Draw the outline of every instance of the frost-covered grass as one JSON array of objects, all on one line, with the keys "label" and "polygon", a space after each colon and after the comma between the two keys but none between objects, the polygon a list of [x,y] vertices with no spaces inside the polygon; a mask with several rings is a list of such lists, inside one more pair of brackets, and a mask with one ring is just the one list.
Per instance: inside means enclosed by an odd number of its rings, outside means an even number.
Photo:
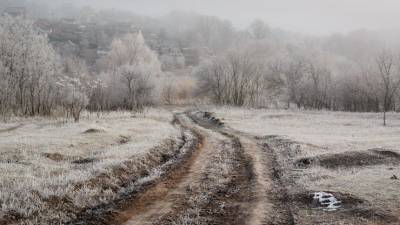
[{"label": "frost-covered grass", "polygon": [[[321,150],[328,153],[361,150],[365,150],[371,148],[379,148],[396,149],[400,152],[400,114],[392,113],[388,114],[388,126],[384,127],[382,124],[382,115],[374,113],[356,113],[338,112],[316,111],[285,111],[254,109],[249,110],[234,108],[219,108],[212,110],[217,112],[218,117],[223,118],[225,123],[234,128],[256,135],[281,135],[289,138],[289,139],[308,144],[311,151],[313,146],[317,149],[316,154],[321,154]],[[307,152],[312,155],[312,151]]]},{"label": "frost-covered grass", "polygon": [[[156,109],[152,109],[144,115],[138,115],[134,117],[128,112],[116,112],[102,115],[88,114],[84,115],[80,123],[66,122],[61,119],[51,119],[37,118],[33,119],[17,118],[12,118],[9,122],[0,124],[0,192],[1,214],[14,214],[25,217],[34,217],[35,213],[48,210],[49,202],[54,202],[53,207],[59,206],[58,201],[82,208],[94,205],[112,198],[116,190],[103,190],[95,185],[91,185],[86,182],[101,174],[109,174],[111,170],[133,156],[146,155],[147,151],[162,144],[169,139],[175,140],[182,133],[171,124],[172,114],[167,111]],[[15,129],[8,129],[19,126]],[[85,132],[91,129],[92,132]],[[59,200],[54,200],[55,196]]]},{"label": "frost-covered grass", "polygon": [[332,170],[319,167],[313,167],[304,171],[304,175],[297,181],[310,190],[329,190],[344,193],[350,193],[362,199],[366,199],[372,204],[374,208],[391,211],[395,215],[400,216],[400,203],[400,184],[399,180],[393,180],[389,178],[395,174],[400,175],[400,166],[395,167],[387,165],[379,165],[377,166],[373,166],[361,168],[349,168],[337,170]]},{"label": "frost-covered grass", "polygon": [[[369,149],[378,148],[388,149],[394,152],[400,153],[400,113],[388,113],[388,126],[384,127],[382,123],[382,114],[315,111],[287,111],[228,108],[209,109],[216,113],[219,118],[224,118],[223,122],[234,128],[257,136],[272,135],[279,135],[296,142],[292,145],[301,149],[294,159],[289,160],[291,168],[295,160],[305,157],[316,157],[327,154],[344,154],[349,151],[365,151]],[[307,190],[318,191],[327,191],[349,193],[370,203],[373,208],[378,209],[396,216],[400,216],[400,181],[395,179],[389,179],[394,175],[400,178],[400,166],[390,164],[384,165],[358,166],[343,168],[329,169],[318,166],[313,166],[295,173],[297,178],[295,188],[302,186]]]}]

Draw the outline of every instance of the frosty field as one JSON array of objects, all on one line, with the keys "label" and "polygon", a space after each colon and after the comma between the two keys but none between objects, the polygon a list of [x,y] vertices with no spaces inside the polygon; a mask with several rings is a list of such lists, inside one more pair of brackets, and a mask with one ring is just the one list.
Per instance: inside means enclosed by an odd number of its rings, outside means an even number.
[{"label": "frosty field", "polygon": [[[382,126],[382,115],[373,113],[318,112],[314,111],[286,111],[252,110],[229,108],[220,108],[215,109],[217,117],[224,118],[223,122],[233,128],[259,137],[273,135],[279,136],[275,141],[279,146],[284,142],[290,143],[292,149],[287,152],[281,145],[280,151],[276,152],[283,168],[286,179],[290,180],[289,190],[294,196],[304,191],[328,191],[341,194],[350,194],[354,199],[349,201],[362,201],[362,209],[358,209],[360,215],[368,214],[372,217],[384,217],[383,215],[393,215],[398,218],[400,214],[400,183],[398,179],[400,172],[400,116],[396,114],[388,114],[389,122],[387,127]],[[385,224],[390,222],[386,220],[372,222],[372,224]],[[341,220],[337,218],[329,218],[337,224]],[[307,223],[307,216],[305,216],[303,222]],[[299,215],[304,210],[300,208]],[[373,213],[377,209],[380,213]]]},{"label": "frosty field", "polygon": [[99,115],[85,113],[80,123],[67,122],[63,120],[38,118],[33,119],[15,118],[1,124],[0,135],[1,156],[0,161],[1,224],[191,224],[262,224],[266,221],[275,224],[398,224],[400,212],[400,183],[398,179],[400,172],[400,115],[390,113],[390,126],[382,127],[380,115],[371,113],[345,113],[306,111],[285,111],[206,107],[209,111],[189,110],[182,108],[152,109],[145,113],[134,116],[130,113],[121,112]]},{"label": "frosty field", "polygon": [[[98,175],[105,174],[112,174],[113,168],[124,166],[124,162],[132,160],[132,157],[144,157],[153,148],[160,146],[169,140],[177,140],[180,134],[179,130],[169,123],[172,119],[172,114],[162,110],[151,110],[145,116],[132,117],[130,113],[117,112],[99,116],[87,114],[81,123],[65,122],[63,120],[15,118],[10,122],[0,124],[0,147],[1,151],[0,162],[0,196],[3,215],[9,216],[30,218],[34,216],[55,218],[64,216],[70,212],[62,210],[69,208],[61,205],[69,204],[77,208],[83,208],[113,199],[119,190],[117,177],[110,181],[116,183],[104,184],[91,184]],[[110,187],[102,189],[101,185],[110,185]],[[112,184],[117,187],[111,188]]]},{"label": "frosty field", "polygon": [[[281,135],[302,143],[313,145],[319,147],[318,155],[323,151],[329,153],[353,150],[365,150],[369,148],[385,148],[400,151],[400,114],[388,114],[388,127],[382,126],[382,115],[374,113],[354,113],[338,112],[316,111],[290,111],[250,110],[234,108],[216,108],[217,116],[224,118],[224,121],[234,128],[257,135]],[[313,154],[313,151],[307,151],[308,154]]]}]

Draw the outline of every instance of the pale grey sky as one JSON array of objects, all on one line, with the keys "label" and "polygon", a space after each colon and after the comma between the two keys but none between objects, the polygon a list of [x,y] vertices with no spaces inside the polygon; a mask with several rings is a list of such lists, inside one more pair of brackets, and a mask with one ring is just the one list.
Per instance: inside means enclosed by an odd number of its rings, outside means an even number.
[{"label": "pale grey sky", "polygon": [[193,11],[205,14],[218,16],[232,21],[236,26],[243,27],[256,18],[260,18],[272,26],[299,32],[310,34],[327,34],[333,32],[345,32],[350,30],[366,28],[367,29],[396,29],[400,28],[400,0],[88,0],[84,1],[70,0],[80,2],[80,4],[86,4],[88,3],[103,7],[111,7],[125,9],[129,9],[135,12],[148,15],[161,15],[173,10],[182,10]]}]

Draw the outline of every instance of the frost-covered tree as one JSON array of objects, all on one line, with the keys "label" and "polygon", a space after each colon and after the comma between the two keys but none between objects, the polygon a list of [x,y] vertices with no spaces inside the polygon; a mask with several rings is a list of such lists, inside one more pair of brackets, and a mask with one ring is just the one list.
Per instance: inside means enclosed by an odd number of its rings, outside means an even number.
[{"label": "frost-covered tree", "polygon": [[145,106],[151,104],[151,98],[153,87],[152,80],[151,82],[152,76],[152,72],[153,74],[152,68],[145,64],[143,65],[134,66],[132,65],[127,65],[121,66],[118,72],[122,79],[122,83],[125,84],[126,92],[124,102],[126,106],[127,106],[129,110],[143,111]]},{"label": "frost-covered tree", "polygon": [[0,59],[1,75],[0,86],[2,87],[0,99],[1,113],[11,113],[21,115],[49,115],[55,103],[56,91],[55,82],[56,76],[60,74],[59,65],[59,58],[48,42],[47,36],[35,29],[32,21],[21,18],[15,18],[4,16],[0,18]]},{"label": "frost-covered tree", "polygon": [[111,50],[104,60],[106,75],[105,81],[107,84],[107,89],[105,90],[108,94],[107,107],[111,109],[123,108],[135,111],[141,111],[147,105],[152,103],[155,91],[155,81],[161,74],[161,65],[156,54],[148,47],[141,32],[134,34],[129,34],[120,39],[114,40],[111,45]]},{"label": "frost-covered tree", "polygon": [[61,99],[61,103],[64,108],[67,112],[67,116],[71,115],[74,118],[75,122],[78,122],[80,118],[81,112],[86,108],[89,103],[89,99],[92,95],[93,91],[100,86],[102,86],[102,82],[98,79],[91,78],[84,61],[76,57],[66,58],[63,64],[63,76],[58,79],[57,83]]},{"label": "frost-covered tree", "polygon": [[111,50],[106,57],[106,62],[108,70],[118,70],[122,66],[126,65],[135,66],[140,66],[145,65],[152,68],[154,71],[154,73],[159,73],[161,70],[161,65],[154,51],[151,50],[146,43],[144,37],[140,31],[135,34],[129,34],[119,39],[114,40],[111,45]]}]

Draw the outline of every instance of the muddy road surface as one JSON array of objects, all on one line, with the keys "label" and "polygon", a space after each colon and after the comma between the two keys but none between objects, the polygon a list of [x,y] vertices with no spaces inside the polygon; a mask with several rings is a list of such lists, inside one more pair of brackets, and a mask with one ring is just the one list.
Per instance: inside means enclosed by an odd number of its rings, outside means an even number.
[{"label": "muddy road surface", "polygon": [[114,214],[107,224],[124,224],[129,225],[156,224],[294,224],[290,209],[286,203],[286,193],[279,180],[274,169],[274,157],[267,152],[257,144],[257,140],[249,136],[225,127],[217,118],[212,117],[210,113],[198,112],[188,112],[176,115],[176,122],[199,137],[200,142],[189,158],[173,169],[162,179],[142,192],[135,195],[131,200],[131,204],[123,207]]},{"label": "muddy road surface", "polygon": [[176,115],[176,122],[199,137],[200,143],[189,158],[176,168],[170,171],[166,177],[148,189],[136,196],[131,205],[115,215],[109,224],[124,224],[128,225],[139,224],[245,224],[250,215],[249,209],[253,201],[252,186],[253,178],[251,161],[245,153],[238,138],[220,132],[218,126],[205,120],[195,113],[185,113]]}]

